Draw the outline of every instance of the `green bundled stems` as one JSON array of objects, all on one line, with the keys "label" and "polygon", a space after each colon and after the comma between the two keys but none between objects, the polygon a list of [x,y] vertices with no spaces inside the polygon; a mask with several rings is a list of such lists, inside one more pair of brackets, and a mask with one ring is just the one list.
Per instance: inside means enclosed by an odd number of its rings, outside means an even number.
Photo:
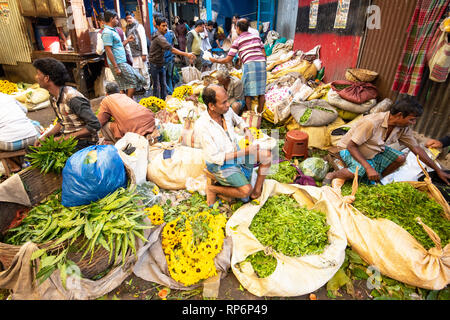
[{"label": "green bundled stems", "polygon": [[[260,211],[256,214],[251,223],[249,229],[261,243],[261,244],[287,256],[294,257],[299,257],[305,255],[312,255],[321,254],[328,243],[328,231],[330,227],[326,221],[326,215],[320,211],[310,210],[300,206],[291,196],[282,194],[269,198]],[[259,256],[258,261],[264,261],[270,259]],[[262,265],[261,268],[266,269]]]},{"label": "green bundled stems", "polygon": [[56,141],[53,136],[51,136],[42,141],[39,147],[30,146],[29,149],[33,151],[25,156],[31,162],[31,167],[40,169],[42,173],[54,172],[55,173],[60,174],[62,171],[68,158],[76,151],[75,148],[78,141],[72,137]]},{"label": "green bundled stems", "polygon": [[[73,207],[64,207],[60,200],[61,196],[60,192],[50,196],[48,200],[42,204],[31,209],[26,217],[18,227],[7,231],[5,242],[14,245],[21,245],[29,241],[39,244],[49,244],[48,248],[38,250],[31,256],[32,260],[40,257],[41,263],[37,278],[43,281],[51,275],[55,269],[59,269],[64,284],[67,276],[66,270],[76,263],[69,260],[67,256],[70,252],[84,251],[82,258],[89,253],[91,261],[94,254],[101,246],[109,252],[109,262],[114,257],[114,261],[125,263],[126,254],[130,248],[136,256],[136,236],[146,242],[143,230],[150,228],[144,221],[146,215],[142,206],[137,202],[141,199],[135,194],[135,189],[118,188],[117,190],[106,197],[88,205]],[[63,243],[67,245],[63,249],[53,250]]]},{"label": "green bundled stems", "polygon": [[249,256],[248,256],[245,261],[247,261],[251,263],[253,268],[255,272],[258,276],[260,278],[265,278],[272,274],[275,270],[277,265],[277,259],[270,255],[265,255],[264,251],[259,251]]},{"label": "green bundled stems", "polygon": [[270,169],[271,172],[274,172],[276,170],[276,166],[278,166],[278,170],[274,173],[270,175],[267,176],[266,179],[272,179],[277,181],[281,183],[292,183],[297,175],[298,175],[298,172],[296,168],[291,165],[289,161],[283,161],[278,164],[272,165]]},{"label": "green bundled stems", "polygon": [[[397,182],[392,184],[372,186],[364,185],[359,185],[358,191],[355,196],[356,200],[352,205],[361,212],[370,218],[376,219],[381,218],[389,219],[397,224],[407,231],[427,250],[435,246],[423,228],[416,219],[418,217],[440,237],[442,246],[443,247],[450,242],[450,221],[446,219],[442,216],[443,208],[425,193],[418,190],[408,183],[404,182]],[[347,182],[342,188],[342,195],[351,195],[351,183]]]}]

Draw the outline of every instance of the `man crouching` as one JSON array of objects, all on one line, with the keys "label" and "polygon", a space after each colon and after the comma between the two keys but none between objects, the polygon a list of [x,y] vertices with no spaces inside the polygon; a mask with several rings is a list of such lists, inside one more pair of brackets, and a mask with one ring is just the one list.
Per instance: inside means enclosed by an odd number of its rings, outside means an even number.
[{"label": "man crouching", "polygon": [[[218,195],[225,198],[256,199],[261,195],[263,183],[271,165],[271,152],[267,150],[259,150],[259,145],[251,145],[240,150],[235,132],[235,127],[244,132],[248,140],[253,142],[253,137],[245,121],[234,112],[230,107],[227,94],[223,87],[216,85],[209,85],[203,90],[202,97],[207,109],[195,123],[194,130],[198,136],[203,150],[207,168],[215,177],[220,185],[208,185],[206,191],[208,205],[213,205]],[[256,163],[260,164],[254,189],[250,182],[253,168]]]},{"label": "man crouching", "polygon": [[353,179],[357,166],[358,168],[358,175],[362,183],[370,183],[376,181],[380,181],[383,177],[392,173],[405,163],[406,157],[403,153],[387,146],[394,143],[399,142],[407,147],[427,165],[435,170],[439,177],[448,184],[449,175],[442,171],[435,162],[428,157],[426,153],[418,144],[413,135],[413,131],[409,126],[414,125],[423,112],[422,106],[412,97],[406,97],[394,104],[389,112],[371,114],[363,117],[341,140],[337,145],[341,149],[340,156],[347,167],[337,171],[327,174],[323,184],[329,184],[333,179],[338,178],[345,180]]}]

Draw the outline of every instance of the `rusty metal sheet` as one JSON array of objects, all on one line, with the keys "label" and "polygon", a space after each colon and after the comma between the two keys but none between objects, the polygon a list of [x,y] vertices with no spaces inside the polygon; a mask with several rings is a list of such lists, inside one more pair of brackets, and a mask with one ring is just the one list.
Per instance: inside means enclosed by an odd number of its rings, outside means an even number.
[{"label": "rusty metal sheet", "polygon": [[21,14],[18,2],[16,1],[8,1],[9,11],[8,18],[0,23],[0,37],[3,43],[9,45],[3,45],[0,50],[0,64],[17,65],[17,62],[31,62],[31,43],[27,35],[27,30],[24,18]]},{"label": "rusty metal sheet", "polygon": [[63,0],[48,0],[50,11],[52,17],[66,17],[66,10],[65,1]]},{"label": "rusty metal sheet", "polygon": [[398,94],[391,90],[396,72],[407,36],[407,29],[410,23],[416,4],[417,0],[373,0],[372,5],[378,6],[381,10],[381,29],[367,30],[361,46],[359,61],[358,67],[372,70],[380,73],[375,83],[379,91],[380,97],[395,100]]},{"label": "rusty metal sheet", "polygon": [[20,11],[23,16],[37,16],[36,7],[34,0],[19,0]]}]

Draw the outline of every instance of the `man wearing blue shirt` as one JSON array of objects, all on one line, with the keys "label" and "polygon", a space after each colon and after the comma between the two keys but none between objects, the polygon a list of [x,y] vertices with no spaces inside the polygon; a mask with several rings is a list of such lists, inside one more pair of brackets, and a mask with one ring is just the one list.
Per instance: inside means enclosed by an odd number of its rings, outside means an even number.
[{"label": "man wearing blue shirt", "polygon": [[[167,94],[172,95],[175,84],[173,79],[174,67],[174,55],[170,50],[166,50],[164,55],[166,74],[166,82]],[[173,31],[172,30],[168,30],[164,36],[169,44],[173,46],[174,45],[175,35]]]},{"label": "man wearing blue shirt", "polygon": [[105,19],[105,24],[102,36],[103,41],[108,64],[121,91],[121,93],[125,93],[132,99],[137,88],[145,87],[146,83],[145,78],[141,75],[131,66],[127,62],[125,49],[124,47],[128,42],[133,41],[133,37],[130,37],[122,43],[121,39],[115,28],[119,22],[118,16],[116,12],[112,10],[107,10],[104,15]]}]

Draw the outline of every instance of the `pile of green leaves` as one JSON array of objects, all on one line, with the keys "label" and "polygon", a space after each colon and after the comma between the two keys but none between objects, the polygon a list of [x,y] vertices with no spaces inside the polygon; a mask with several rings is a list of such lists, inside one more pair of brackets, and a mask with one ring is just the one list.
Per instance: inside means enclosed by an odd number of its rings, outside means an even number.
[{"label": "pile of green leaves", "polygon": [[320,106],[314,106],[311,108],[318,110],[327,112],[331,113],[335,113],[331,110]]},{"label": "pile of green leaves", "polygon": [[299,205],[291,196],[282,194],[270,197],[253,219],[250,225],[249,229],[264,246],[270,247],[274,250],[287,256],[296,257],[307,255],[321,254],[328,243],[328,238],[327,234],[330,227],[326,222],[326,215],[320,211],[314,210],[309,210]]},{"label": "pile of green leaves", "polygon": [[281,183],[292,183],[297,175],[298,175],[297,169],[291,165],[290,161],[284,161],[277,164],[271,165],[270,172],[274,172],[274,173],[267,176],[266,178],[275,180]]},{"label": "pile of green leaves", "polygon": [[312,109],[311,108],[307,108],[301,117],[300,116],[299,123],[301,124],[305,124],[309,119],[312,113]]},{"label": "pile of green leaves", "polygon": [[244,260],[251,263],[253,268],[255,272],[259,278],[265,278],[272,274],[275,270],[277,266],[277,262],[276,258],[270,255],[266,255],[263,251],[259,251],[249,256]]},{"label": "pile of green leaves", "polygon": [[[44,249],[37,250],[32,256],[32,260],[40,257],[40,269],[36,277],[43,281],[51,275],[55,269],[59,269],[64,283],[67,276],[66,271],[76,263],[68,259],[68,254],[73,251],[80,252],[84,250],[81,260],[90,253],[91,262],[95,252],[101,247],[109,251],[109,262],[114,254],[115,262],[119,262],[119,252],[121,255],[123,265],[127,253],[130,248],[136,256],[136,236],[146,242],[142,230],[150,228],[144,221],[146,215],[144,209],[139,203],[140,198],[136,195],[134,189],[120,188],[106,197],[88,205],[73,207],[64,207],[61,203],[61,193],[59,192],[50,196],[46,202],[30,210],[27,216],[18,227],[7,231],[5,242],[14,245],[21,245],[29,241],[39,244],[51,244]],[[53,250],[62,243],[66,244],[63,249]]]},{"label": "pile of green leaves", "polygon": [[[427,250],[435,246],[421,225],[417,222],[416,218],[420,217],[423,223],[428,226],[437,233],[441,240],[442,247],[449,243],[450,239],[450,221],[446,219],[442,216],[443,211],[442,207],[425,193],[416,189],[408,183],[402,182],[390,183],[392,184],[371,186],[363,184],[359,185],[358,191],[355,196],[356,200],[352,205],[361,212],[370,218],[383,218],[388,219],[394,222],[410,233]],[[351,195],[351,183],[347,182],[342,188],[342,195]]]},{"label": "pile of green leaves", "polygon": [[61,173],[69,157],[76,151],[75,148],[78,141],[72,137],[56,141],[52,135],[41,142],[41,146],[37,147],[31,146],[28,148],[33,151],[25,156],[30,161],[31,167],[40,169],[41,173],[53,172],[59,174]]}]

